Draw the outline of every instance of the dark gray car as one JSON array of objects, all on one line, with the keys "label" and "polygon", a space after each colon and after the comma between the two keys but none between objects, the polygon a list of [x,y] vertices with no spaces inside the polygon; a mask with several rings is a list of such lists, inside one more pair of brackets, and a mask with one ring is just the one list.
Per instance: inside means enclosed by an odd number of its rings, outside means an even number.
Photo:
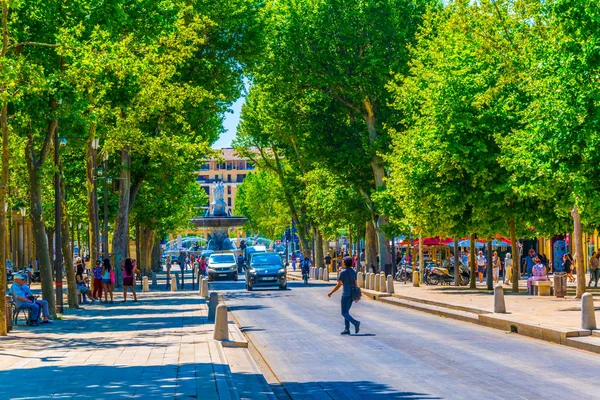
[{"label": "dark gray car", "polygon": [[246,274],[246,287],[248,291],[254,290],[252,288],[259,287],[276,286],[283,290],[287,289],[287,280],[286,271],[283,265],[281,257],[277,254],[271,253],[257,253],[252,256],[250,264],[247,269]]}]

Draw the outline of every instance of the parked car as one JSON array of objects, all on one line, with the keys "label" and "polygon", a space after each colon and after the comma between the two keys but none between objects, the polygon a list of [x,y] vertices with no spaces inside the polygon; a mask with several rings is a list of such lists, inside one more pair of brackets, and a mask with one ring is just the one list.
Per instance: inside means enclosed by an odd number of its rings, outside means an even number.
[{"label": "parked car", "polygon": [[231,279],[237,282],[238,278],[238,270],[235,255],[232,253],[214,253],[209,256],[207,263],[207,270],[208,280],[212,281],[218,278]]},{"label": "parked car", "polygon": [[246,272],[246,289],[251,292],[255,287],[276,286],[283,290],[287,289],[287,279],[286,270],[283,265],[281,257],[277,254],[273,253],[254,253]]}]

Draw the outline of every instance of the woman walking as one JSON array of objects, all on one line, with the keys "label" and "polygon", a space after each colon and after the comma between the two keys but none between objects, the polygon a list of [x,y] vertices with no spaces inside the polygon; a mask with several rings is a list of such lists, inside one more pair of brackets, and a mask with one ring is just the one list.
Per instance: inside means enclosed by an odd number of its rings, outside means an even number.
[{"label": "woman walking", "polygon": [[509,285],[512,281],[512,275],[513,261],[510,253],[507,253],[505,257],[504,264],[504,283]]},{"label": "woman walking", "polygon": [[482,251],[479,251],[477,258],[477,273],[481,284],[483,281],[483,277],[485,269],[486,259],[486,257],[484,256]]},{"label": "woman walking", "polygon": [[108,303],[108,295],[110,295],[110,304],[113,304],[113,299],[114,271],[112,267],[108,258],[103,259],[102,272],[101,271],[102,276],[102,285],[104,293],[104,303]]},{"label": "woman walking", "polygon": [[566,253],[563,257],[563,261],[562,268],[565,273],[567,278],[569,282],[575,282],[575,279],[572,273],[573,261],[572,257],[571,257],[570,253]]},{"label": "woman walking", "polygon": [[121,261],[121,267],[123,271],[123,294],[124,298],[123,302],[126,302],[127,296],[127,289],[131,290],[134,298],[133,302],[137,302],[137,296],[135,290],[135,283],[134,274],[135,266],[133,262],[130,258],[126,258]]},{"label": "woman walking", "polygon": [[499,279],[499,275],[501,266],[500,258],[498,257],[498,253],[495,251],[493,254],[492,262],[494,283],[498,283]]}]

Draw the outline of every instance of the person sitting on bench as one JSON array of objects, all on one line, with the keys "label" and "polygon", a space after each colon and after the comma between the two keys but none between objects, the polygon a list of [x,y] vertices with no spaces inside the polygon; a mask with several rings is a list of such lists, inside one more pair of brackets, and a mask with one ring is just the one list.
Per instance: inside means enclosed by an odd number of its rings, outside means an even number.
[{"label": "person sitting on bench", "polygon": [[533,294],[532,285],[532,281],[547,281],[549,280],[546,275],[545,266],[541,262],[540,258],[536,256],[534,259],[535,264],[532,269],[532,275],[527,281],[527,294]]},{"label": "person sitting on bench", "polygon": [[30,309],[30,319],[29,323],[33,326],[39,326],[40,309],[43,311],[43,319],[42,323],[50,323],[49,316],[48,301],[35,299],[30,289],[25,282],[27,278],[20,274],[16,274],[14,277],[14,282],[11,287],[11,293],[17,304],[17,308],[22,309]]}]

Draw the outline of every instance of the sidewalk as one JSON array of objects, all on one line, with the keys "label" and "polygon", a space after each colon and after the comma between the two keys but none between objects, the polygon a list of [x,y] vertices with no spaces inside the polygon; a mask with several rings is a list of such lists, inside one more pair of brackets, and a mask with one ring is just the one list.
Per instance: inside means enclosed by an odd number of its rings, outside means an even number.
[{"label": "sidewalk", "polygon": [[[493,314],[493,291],[486,290],[485,285],[480,285],[474,290],[466,287],[421,285],[415,288],[411,282],[404,283],[394,282],[394,295],[363,289],[363,296],[387,303],[486,326],[513,332],[545,340],[568,345],[600,353],[600,330],[592,332],[579,329],[581,325],[581,300],[574,298],[574,290],[570,284],[567,298],[562,299],[551,296],[535,296],[523,294],[526,283],[523,279],[520,283],[522,293],[512,294],[508,285],[504,285],[505,293],[506,314]],[[600,289],[590,289],[596,301],[596,319],[600,328]],[[297,279],[301,278],[299,273],[288,272],[289,275]],[[336,274],[330,273],[330,282],[336,281]]]},{"label": "sidewalk", "polygon": [[0,399],[93,397],[97,399],[130,398],[141,398],[145,397],[170,399],[189,398],[216,399],[237,399],[249,386],[268,394],[269,389],[251,359],[246,359],[246,354],[229,352],[234,359],[230,366],[226,352],[213,338],[213,324],[207,324],[205,301],[195,292],[152,292],[138,294],[140,301],[123,303],[118,296],[114,304],[85,305],[79,310],[66,310],[64,320],[34,328],[19,326],[7,336],[0,339]]}]

